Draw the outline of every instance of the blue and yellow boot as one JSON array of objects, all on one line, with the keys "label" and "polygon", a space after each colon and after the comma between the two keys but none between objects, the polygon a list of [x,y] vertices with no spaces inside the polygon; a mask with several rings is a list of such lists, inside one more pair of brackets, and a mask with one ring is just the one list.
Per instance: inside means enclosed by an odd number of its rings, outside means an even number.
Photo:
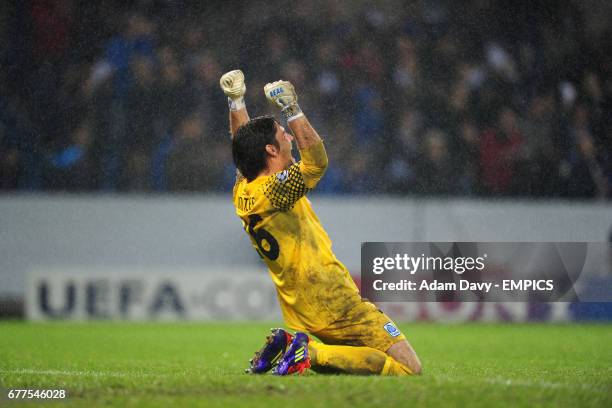
[{"label": "blue and yellow boot", "polygon": [[274,367],[285,353],[289,344],[293,341],[293,336],[288,332],[280,328],[271,329],[271,335],[266,336],[266,342],[260,350],[256,352],[254,357],[250,361],[250,367],[244,370],[246,373],[255,374],[262,374],[267,372]]},{"label": "blue and yellow boot", "polygon": [[273,372],[276,375],[287,375],[295,373],[301,374],[311,366],[308,348],[309,337],[304,332],[297,332],[294,337],[282,358],[279,360],[278,364]]}]

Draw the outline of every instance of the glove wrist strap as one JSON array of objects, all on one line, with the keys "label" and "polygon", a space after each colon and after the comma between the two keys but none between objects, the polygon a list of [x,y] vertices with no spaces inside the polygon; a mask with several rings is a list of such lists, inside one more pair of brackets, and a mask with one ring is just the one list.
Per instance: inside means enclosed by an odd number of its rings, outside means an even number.
[{"label": "glove wrist strap", "polygon": [[300,117],[304,116],[301,109],[297,103],[292,103],[294,104],[289,105],[282,109],[282,113],[286,120],[289,122]]},{"label": "glove wrist strap", "polygon": [[233,99],[228,97],[228,106],[230,111],[237,111],[241,109],[245,108],[245,104],[244,97],[236,98],[238,99]]}]

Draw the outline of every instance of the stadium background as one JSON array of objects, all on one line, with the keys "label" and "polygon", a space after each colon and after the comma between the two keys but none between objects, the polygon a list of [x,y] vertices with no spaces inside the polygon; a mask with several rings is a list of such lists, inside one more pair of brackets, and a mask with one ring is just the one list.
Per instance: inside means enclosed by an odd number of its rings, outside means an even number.
[{"label": "stadium background", "polygon": [[[247,77],[247,104],[252,115],[272,113],[261,92],[264,83],[281,78],[294,82],[303,108],[326,141],[331,167],[310,200],[334,242],[334,250],[358,281],[362,241],[612,241],[612,5],[605,0],[533,1],[229,1],[143,0],[137,1],[11,0],[0,2],[0,406],[9,388],[66,389],[73,404],[85,406],[352,406],[611,406],[612,397],[612,311],[609,304],[543,303],[398,303],[381,305],[400,324],[426,365],[420,378],[329,377],[283,378],[241,375],[247,360],[260,345],[267,327],[281,324],[273,286],[234,214],[229,195],[234,175],[229,149],[226,100],[217,84],[221,73],[240,67]],[[612,251],[602,252],[592,277],[603,286],[612,280]]]},{"label": "stadium background", "polygon": [[[118,317],[121,284],[106,276],[117,274],[148,282],[153,271],[171,281],[189,271],[206,283],[210,276],[258,276],[265,287],[266,276],[231,211],[229,196],[234,174],[227,133],[227,107],[217,79],[224,71],[239,67],[247,74],[247,104],[252,115],[272,113],[260,93],[265,82],[280,78],[291,80],[298,89],[302,106],[327,142],[331,166],[312,198],[341,258],[358,278],[360,241],[603,241],[610,240],[612,165],[612,65],[609,59],[611,6],[605,2],[464,2],[299,2],[290,11],[275,2],[102,1],[94,2],[34,0],[2,4],[0,125],[1,289],[3,315],[24,315],[27,292],[30,310],[41,306],[40,281],[26,278],[30,274],[49,280],[50,304],[62,305],[72,279],[84,279],[77,299],[82,315],[91,296],[113,310],[96,316]],[[261,314],[251,304],[241,312],[264,319],[276,309],[265,301]],[[601,274],[610,276],[611,260],[602,254]],[[218,307],[200,317],[227,318]],[[397,312],[398,319],[412,319],[421,314]],[[232,290],[231,279],[218,284]],[[102,279],[102,288],[87,289]]]},{"label": "stadium background", "polygon": [[[68,299],[70,279],[82,279],[75,309],[86,310],[88,299],[98,299],[108,310],[97,317],[118,317],[121,284],[106,275],[121,274],[148,283],[153,272],[180,282],[182,269],[201,277],[203,286],[209,277],[256,273],[264,286],[267,278],[232,212],[228,196],[233,180],[225,98],[217,85],[221,73],[239,66],[247,74],[247,103],[252,114],[273,113],[260,93],[265,82],[280,78],[291,80],[297,87],[302,105],[327,142],[331,167],[312,197],[340,257],[358,278],[360,241],[607,241],[611,233],[612,139],[612,78],[610,20],[612,8],[603,1],[514,3],[475,1],[458,5],[451,2],[298,2],[290,12],[275,2],[104,1],[94,2],[34,0],[2,4],[0,125],[1,289],[3,315],[24,315],[28,292],[29,309],[42,307],[38,286],[49,283],[49,302],[60,308]],[[609,275],[612,261],[602,254],[602,275]],[[199,316],[223,318],[220,307]],[[416,314],[395,312],[399,319],[412,319]],[[237,307],[244,313],[258,309],[248,305]],[[28,273],[51,281],[28,280]],[[270,311],[247,316],[270,318]],[[101,288],[87,289],[102,279]]]},{"label": "stadium background", "polygon": [[278,2],[103,1],[95,2],[33,0],[24,2],[3,2],[2,8],[0,129],[1,189],[8,191],[228,192],[233,175],[227,139],[226,105],[217,78],[230,68],[241,67],[248,77],[247,103],[254,114],[273,113],[260,95],[264,84],[274,78],[290,79],[299,91],[301,102],[328,141],[332,165],[318,191],[334,194],[415,194],[457,196],[609,198],[612,148],[610,33],[611,6],[604,1],[530,2],[472,1],[457,5],[447,1],[375,2],[309,1],[293,5],[290,12]]}]

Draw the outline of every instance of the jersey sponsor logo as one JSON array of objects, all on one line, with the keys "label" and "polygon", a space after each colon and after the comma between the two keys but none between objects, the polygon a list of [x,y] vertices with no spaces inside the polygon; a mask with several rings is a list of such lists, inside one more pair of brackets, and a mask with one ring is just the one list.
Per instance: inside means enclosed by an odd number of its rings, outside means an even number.
[{"label": "jersey sponsor logo", "polygon": [[289,171],[287,170],[285,170],[281,172],[276,174],[276,177],[278,181],[282,183],[286,181],[287,180],[289,176]]},{"label": "jersey sponsor logo", "polygon": [[401,333],[394,325],[393,323],[389,322],[383,326],[386,331],[393,337],[396,337],[400,335]]}]

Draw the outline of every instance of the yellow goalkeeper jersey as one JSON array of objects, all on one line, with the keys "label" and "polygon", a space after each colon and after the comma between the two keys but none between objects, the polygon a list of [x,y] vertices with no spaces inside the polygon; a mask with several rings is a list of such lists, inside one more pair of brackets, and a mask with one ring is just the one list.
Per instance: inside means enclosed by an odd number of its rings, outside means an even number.
[{"label": "yellow goalkeeper jersey", "polygon": [[276,287],[280,305],[286,325],[295,330],[315,332],[338,320],[361,301],[359,292],[347,269],[333,254],[331,241],[313,210],[305,193],[314,188],[324,173],[327,165],[327,156],[322,142],[300,151],[301,161],[278,173],[259,177],[250,182],[239,176],[233,191],[233,199],[237,214],[241,219],[255,249],[267,264],[270,275]]}]

